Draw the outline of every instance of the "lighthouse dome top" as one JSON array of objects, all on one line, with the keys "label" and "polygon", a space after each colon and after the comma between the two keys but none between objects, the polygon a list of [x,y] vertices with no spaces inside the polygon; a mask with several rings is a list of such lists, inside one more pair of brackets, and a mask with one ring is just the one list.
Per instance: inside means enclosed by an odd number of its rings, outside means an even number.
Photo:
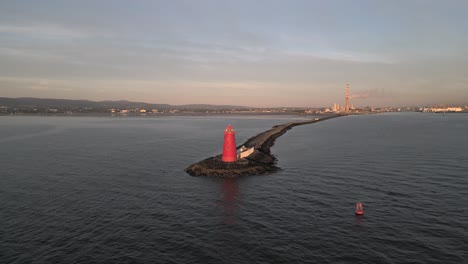
[{"label": "lighthouse dome top", "polygon": [[231,125],[229,123],[225,130],[225,132],[235,132]]}]

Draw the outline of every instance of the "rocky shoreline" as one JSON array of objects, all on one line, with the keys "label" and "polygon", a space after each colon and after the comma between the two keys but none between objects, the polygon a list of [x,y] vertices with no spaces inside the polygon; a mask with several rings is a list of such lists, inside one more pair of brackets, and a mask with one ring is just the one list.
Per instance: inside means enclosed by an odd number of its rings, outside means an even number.
[{"label": "rocky shoreline", "polygon": [[275,126],[271,129],[257,135],[249,139],[243,144],[237,147],[238,149],[242,146],[249,148],[254,148],[254,152],[246,158],[230,163],[222,162],[221,155],[214,156],[191,165],[184,170],[191,176],[206,176],[215,177],[232,178],[241,176],[270,174],[279,170],[280,168],[276,166],[276,159],[271,153],[270,149],[274,144],[275,140],[293,127],[303,125],[324,121],[329,119],[344,116],[342,115],[336,115],[332,116],[297,122],[292,122]]}]

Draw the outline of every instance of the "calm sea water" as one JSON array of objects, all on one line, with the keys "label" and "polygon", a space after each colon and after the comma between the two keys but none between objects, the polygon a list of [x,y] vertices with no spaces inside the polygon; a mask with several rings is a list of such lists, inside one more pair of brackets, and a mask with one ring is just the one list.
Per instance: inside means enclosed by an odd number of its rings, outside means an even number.
[{"label": "calm sea water", "polygon": [[[183,170],[187,165],[221,152],[223,131],[228,122],[237,130],[238,144],[274,125],[299,119],[293,116],[247,117],[168,117],[146,118],[102,117],[0,117],[0,263],[329,263],[467,263],[466,230],[468,222],[468,114],[446,114],[405,113],[344,117],[294,128],[278,139],[271,152],[276,155],[283,170],[275,174],[234,179],[218,179],[188,176]],[[361,218],[354,215],[354,206],[357,201],[363,202],[365,213]]]}]

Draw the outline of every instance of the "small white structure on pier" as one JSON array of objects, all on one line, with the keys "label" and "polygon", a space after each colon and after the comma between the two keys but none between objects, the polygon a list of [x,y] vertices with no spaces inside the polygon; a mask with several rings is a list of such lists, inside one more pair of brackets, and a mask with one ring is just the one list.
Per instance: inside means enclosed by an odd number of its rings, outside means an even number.
[{"label": "small white structure on pier", "polygon": [[238,156],[239,159],[245,158],[252,154],[254,151],[254,147],[250,148],[247,149],[245,146],[242,146],[240,149],[240,154]]}]

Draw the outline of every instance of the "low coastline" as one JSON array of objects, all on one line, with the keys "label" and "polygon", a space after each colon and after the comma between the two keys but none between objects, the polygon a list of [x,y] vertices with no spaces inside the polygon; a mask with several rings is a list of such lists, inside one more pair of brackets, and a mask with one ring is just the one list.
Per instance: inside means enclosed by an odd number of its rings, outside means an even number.
[{"label": "low coastline", "polygon": [[271,153],[270,148],[273,146],[276,139],[284,134],[290,129],[296,126],[311,124],[343,116],[342,114],[320,118],[316,118],[312,120],[308,120],[295,122],[291,122],[274,126],[271,129],[261,133],[249,139],[243,144],[237,146],[237,150],[243,146],[247,148],[254,148],[254,152],[246,158],[230,163],[223,162],[221,159],[221,155],[214,156],[193,164],[186,168],[185,172],[192,176],[203,176],[229,178],[233,178],[241,176],[259,175],[268,174],[278,171],[280,168],[276,166],[276,159]]}]

